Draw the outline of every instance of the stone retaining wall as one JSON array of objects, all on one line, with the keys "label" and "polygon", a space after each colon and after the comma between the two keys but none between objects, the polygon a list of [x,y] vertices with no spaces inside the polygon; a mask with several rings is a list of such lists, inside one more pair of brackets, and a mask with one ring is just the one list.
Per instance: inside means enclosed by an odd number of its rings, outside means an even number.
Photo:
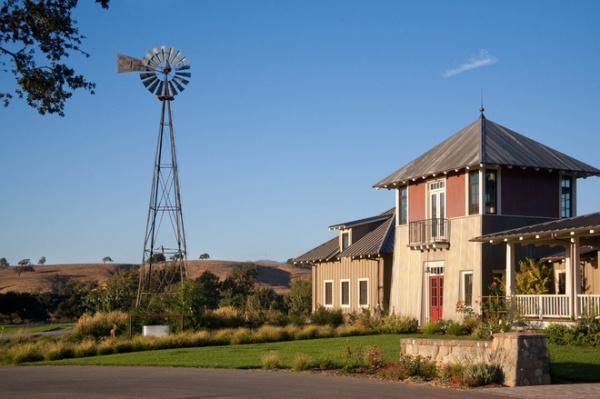
[{"label": "stone retaining wall", "polygon": [[428,357],[439,363],[447,364],[461,362],[481,362],[498,364],[504,376],[504,385],[511,386],[538,385],[551,384],[546,343],[546,336],[542,334],[526,333],[494,333],[492,342],[486,341],[417,339],[400,339],[401,354]]}]

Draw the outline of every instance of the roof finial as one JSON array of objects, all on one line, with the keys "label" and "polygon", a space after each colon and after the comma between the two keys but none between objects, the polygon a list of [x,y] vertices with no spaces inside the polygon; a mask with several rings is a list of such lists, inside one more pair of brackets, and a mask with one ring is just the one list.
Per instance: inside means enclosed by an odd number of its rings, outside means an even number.
[{"label": "roof finial", "polygon": [[480,119],[485,119],[485,117],[483,113],[485,109],[484,110],[483,101],[483,88],[481,91],[480,109]]}]

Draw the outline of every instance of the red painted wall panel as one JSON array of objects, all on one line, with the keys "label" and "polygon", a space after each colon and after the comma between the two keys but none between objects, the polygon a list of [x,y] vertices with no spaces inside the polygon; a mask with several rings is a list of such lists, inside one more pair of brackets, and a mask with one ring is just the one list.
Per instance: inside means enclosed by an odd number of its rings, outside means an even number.
[{"label": "red painted wall panel", "polygon": [[548,217],[560,217],[560,210],[559,177],[558,172],[549,172],[545,170],[536,171],[529,169],[524,170],[516,167],[511,169],[503,168],[501,172],[501,199],[502,197],[501,210],[502,214],[507,215],[539,216]]},{"label": "red painted wall panel", "polygon": [[466,181],[463,173],[452,175],[448,175],[446,182],[446,217],[451,218],[465,216],[466,212]]},{"label": "red painted wall panel", "polygon": [[423,220],[426,218],[426,186],[425,182],[421,181],[414,184],[409,185],[408,189],[409,195],[409,217],[408,222],[411,222]]}]

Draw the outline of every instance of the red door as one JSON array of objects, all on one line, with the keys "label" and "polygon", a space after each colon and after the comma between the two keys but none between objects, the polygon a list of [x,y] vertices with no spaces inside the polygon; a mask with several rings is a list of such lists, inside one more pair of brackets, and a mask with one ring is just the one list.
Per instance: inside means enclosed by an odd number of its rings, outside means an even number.
[{"label": "red door", "polygon": [[442,318],[443,300],[443,288],[444,276],[429,276],[429,291],[430,297],[429,301],[430,305],[430,321],[437,321]]}]

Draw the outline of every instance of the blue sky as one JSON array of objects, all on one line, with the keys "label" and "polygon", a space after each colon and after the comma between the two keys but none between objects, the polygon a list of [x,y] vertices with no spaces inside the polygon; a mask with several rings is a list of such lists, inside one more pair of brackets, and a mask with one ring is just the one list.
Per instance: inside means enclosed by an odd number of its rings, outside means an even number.
[{"label": "blue sky", "polygon": [[[9,108],[0,108],[0,189],[0,255],[14,265],[21,259],[46,257],[49,263],[100,262],[105,255],[117,262],[138,263],[141,259],[161,103],[144,88],[136,74],[116,74],[116,53],[142,58],[153,47],[167,45],[181,50],[189,57],[193,76],[187,89],[172,102],[189,259],[207,251],[211,258],[242,261],[263,259],[284,260],[301,254],[333,236],[326,226],[380,213],[394,205],[394,191],[374,190],[372,185],[478,118],[482,89],[486,118],[599,168],[598,153],[600,102],[600,24],[600,2],[592,1],[290,1],[112,1],[107,12],[91,1],[82,0],[74,15],[90,58],[71,56],[70,62],[97,86],[95,95],[77,91],[65,109],[66,117],[41,116],[22,102],[14,101]],[[599,211],[600,179],[579,180],[578,214]],[[3,86],[11,79],[3,73]]]}]

